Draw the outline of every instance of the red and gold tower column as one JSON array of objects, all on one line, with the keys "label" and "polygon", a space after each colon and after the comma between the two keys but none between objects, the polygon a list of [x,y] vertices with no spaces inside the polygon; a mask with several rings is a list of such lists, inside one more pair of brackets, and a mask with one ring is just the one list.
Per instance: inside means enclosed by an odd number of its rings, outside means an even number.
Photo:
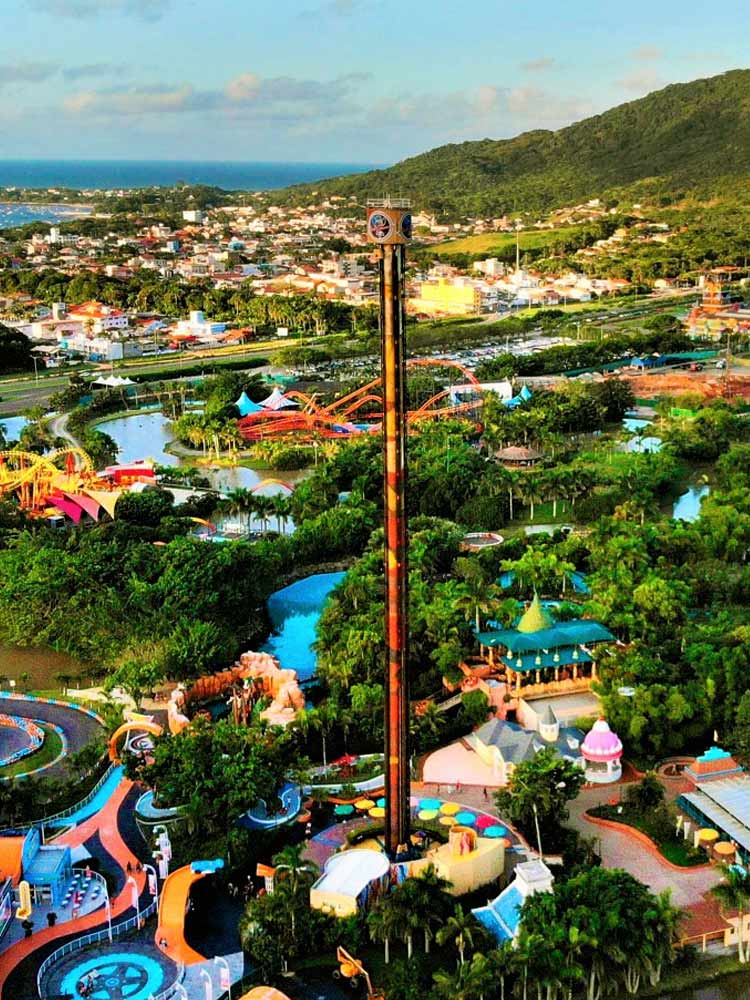
[{"label": "red and gold tower column", "polygon": [[409,692],[407,668],[408,624],[408,568],[406,494],[406,438],[405,247],[411,237],[411,215],[409,202],[386,199],[368,203],[368,237],[379,249],[380,283],[380,318],[382,361],[383,400],[385,569],[385,626],[387,653],[385,695],[385,763],[386,799],[385,846],[390,858],[410,849]]}]

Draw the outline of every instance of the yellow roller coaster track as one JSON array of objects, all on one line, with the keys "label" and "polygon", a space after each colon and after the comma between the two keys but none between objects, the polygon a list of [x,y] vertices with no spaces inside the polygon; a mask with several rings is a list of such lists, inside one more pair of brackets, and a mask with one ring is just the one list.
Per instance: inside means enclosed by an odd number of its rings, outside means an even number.
[{"label": "yellow roller coaster track", "polygon": [[82,481],[95,475],[93,464],[87,453],[78,448],[67,448],[50,452],[44,455],[18,450],[0,451],[0,497],[15,493],[24,509],[37,510],[43,506],[47,497],[54,488],[77,491]]}]

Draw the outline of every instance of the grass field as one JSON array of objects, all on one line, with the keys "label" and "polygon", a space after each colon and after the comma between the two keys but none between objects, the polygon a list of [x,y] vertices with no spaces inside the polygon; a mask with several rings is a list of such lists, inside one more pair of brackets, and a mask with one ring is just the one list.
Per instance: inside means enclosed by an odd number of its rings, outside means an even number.
[{"label": "grass field", "polygon": [[48,725],[42,724],[41,727],[44,731],[45,735],[44,743],[35,753],[25,757],[13,764],[0,769],[0,778],[10,778],[39,768],[56,760],[61,754],[63,748],[61,736]]},{"label": "grass field", "polygon": [[[494,254],[515,248],[516,236],[515,232],[496,232],[470,236],[440,244],[433,248],[436,255],[449,255],[457,253],[478,254]],[[522,231],[519,240],[521,252],[542,249],[576,232],[578,227],[563,227],[553,230]]]}]

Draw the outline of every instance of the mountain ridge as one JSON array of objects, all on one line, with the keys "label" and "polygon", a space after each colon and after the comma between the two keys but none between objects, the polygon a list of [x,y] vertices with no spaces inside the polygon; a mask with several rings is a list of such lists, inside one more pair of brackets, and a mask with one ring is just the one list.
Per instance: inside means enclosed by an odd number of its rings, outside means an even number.
[{"label": "mountain ridge", "polygon": [[503,215],[514,212],[543,211],[596,197],[618,200],[655,198],[667,203],[687,197],[706,199],[750,183],[750,69],[736,69],[711,77],[671,85],[554,131],[536,129],[509,139],[485,139],[448,144],[404,160],[388,168],[290,187],[280,194],[282,199],[298,203],[315,193],[363,198],[389,194],[411,197],[417,210],[432,211],[445,218],[463,215]]}]

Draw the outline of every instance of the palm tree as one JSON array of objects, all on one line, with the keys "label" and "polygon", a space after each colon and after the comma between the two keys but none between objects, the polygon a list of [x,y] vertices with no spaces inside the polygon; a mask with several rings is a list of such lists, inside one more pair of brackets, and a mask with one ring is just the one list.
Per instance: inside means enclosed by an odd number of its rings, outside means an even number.
[{"label": "palm tree", "polygon": [[465,961],[465,953],[467,948],[473,948],[475,940],[481,926],[471,912],[465,913],[461,905],[457,904],[452,915],[448,917],[444,925],[437,933],[437,943],[442,946],[450,942],[454,943],[459,953],[459,966],[463,965]]},{"label": "palm tree", "polygon": [[390,942],[397,930],[398,917],[390,901],[390,897],[384,897],[369,913],[367,919],[368,930],[372,941],[382,942],[384,946],[384,958],[385,964],[389,964],[390,958]]},{"label": "palm tree", "polygon": [[425,954],[429,954],[431,941],[435,936],[437,928],[442,925],[450,903],[450,898],[447,893],[452,884],[438,874],[434,866],[430,864],[416,877],[412,880],[413,886],[412,893],[416,910],[421,916],[421,922],[424,938],[424,948]]},{"label": "palm tree", "polygon": [[277,521],[277,527],[279,534],[282,534],[291,512],[290,498],[283,494],[276,494],[270,497],[271,503],[270,508],[273,512]]},{"label": "palm tree", "polygon": [[719,902],[722,909],[737,910],[737,937],[738,959],[740,963],[746,963],[747,955],[743,939],[743,928],[745,911],[750,900],[750,875],[738,866],[720,866],[724,880],[712,888],[711,892]]},{"label": "palm tree", "polygon": [[[308,889],[318,872],[318,868],[313,862],[304,860],[302,856],[303,844],[288,844],[272,860],[276,870],[275,883],[278,879],[278,890],[288,894],[290,927],[292,939],[296,939],[296,911],[301,901],[301,894]],[[305,900],[305,906],[309,901]]]}]

